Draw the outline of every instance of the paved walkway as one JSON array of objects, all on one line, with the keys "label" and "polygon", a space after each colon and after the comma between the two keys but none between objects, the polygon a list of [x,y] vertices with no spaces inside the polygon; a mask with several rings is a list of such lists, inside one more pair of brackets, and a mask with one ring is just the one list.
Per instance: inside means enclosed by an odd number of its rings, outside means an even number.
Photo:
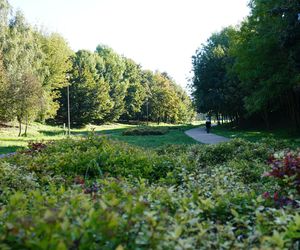
[{"label": "paved walkway", "polygon": [[14,153],[0,154],[0,159],[3,158],[11,156],[17,153],[15,153],[14,151]]},{"label": "paved walkway", "polygon": [[203,127],[199,127],[201,128],[196,128],[185,131],[185,134],[197,141],[206,144],[217,144],[221,142],[226,142],[230,140],[229,138],[224,138],[226,137],[216,135],[211,133],[207,133],[205,128]]}]

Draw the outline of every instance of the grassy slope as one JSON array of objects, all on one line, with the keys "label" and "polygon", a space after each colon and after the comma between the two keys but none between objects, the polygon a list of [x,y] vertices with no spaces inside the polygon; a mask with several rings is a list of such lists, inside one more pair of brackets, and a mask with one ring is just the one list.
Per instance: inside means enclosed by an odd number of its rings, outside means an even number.
[{"label": "grassy slope", "polygon": [[[168,134],[160,136],[122,136],[122,131],[135,125],[117,124],[109,124],[111,125],[95,126],[88,126],[82,129],[73,129],[71,132],[73,137],[83,137],[93,130],[97,135],[105,134],[111,136],[112,138],[124,141],[134,145],[145,147],[156,147],[167,144],[191,144],[198,143],[184,134],[184,131],[194,126],[172,126],[177,129],[171,129]],[[0,127],[0,154],[3,154],[26,148],[29,141],[50,141],[62,139],[66,137],[65,132],[62,128],[34,123],[28,127],[28,137],[18,137],[18,128],[12,124],[12,127],[6,128]],[[160,126],[170,126],[170,125],[163,124]]]}]

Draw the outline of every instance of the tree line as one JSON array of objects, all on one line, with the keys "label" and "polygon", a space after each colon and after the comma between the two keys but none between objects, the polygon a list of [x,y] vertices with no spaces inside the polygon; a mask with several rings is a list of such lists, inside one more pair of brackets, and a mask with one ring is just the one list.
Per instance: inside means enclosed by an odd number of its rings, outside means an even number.
[{"label": "tree line", "polygon": [[177,123],[190,121],[194,115],[193,105],[188,95],[167,73],[154,72],[142,69],[140,65],[130,59],[118,54],[109,47],[102,45],[97,46],[96,50],[92,52],[86,50],[72,51],[63,37],[56,33],[47,33],[29,24],[20,11],[14,12],[7,0],[0,0],[0,121],[5,122],[16,120],[19,122],[20,136],[22,132],[22,124],[25,124],[25,135],[28,122],[35,120],[42,122],[49,121],[59,124],[67,123],[67,86],[69,86],[70,94],[70,103],[71,121],[73,126],[82,126],[89,123],[99,124],[122,120],[134,120]]},{"label": "tree line", "polygon": [[194,74],[191,83],[194,101],[199,112],[207,113],[216,116],[220,119],[227,118],[239,124],[247,122],[264,123],[267,128],[281,121],[298,128],[300,127],[300,5],[298,1],[280,0],[250,0],[249,5],[251,11],[249,16],[237,27],[227,27],[217,33],[212,34],[210,38],[196,52],[192,59]]}]

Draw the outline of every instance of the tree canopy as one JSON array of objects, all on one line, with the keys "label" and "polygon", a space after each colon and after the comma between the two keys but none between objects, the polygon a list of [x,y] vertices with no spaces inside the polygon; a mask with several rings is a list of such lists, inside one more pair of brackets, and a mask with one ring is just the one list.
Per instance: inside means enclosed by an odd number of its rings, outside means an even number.
[{"label": "tree canopy", "polygon": [[194,114],[190,98],[175,82],[164,73],[147,71],[147,78],[143,67],[131,59],[117,53],[109,47],[101,44],[92,52],[86,50],[72,51],[64,38],[60,34],[42,32],[37,28],[30,25],[20,11],[15,12],[6,0],[0,0],[0,121],[4,122],[17,120],[21,129],[22,124],[34,120],[42,122],[50,122],[60,124],[67,123],[67,86],[70,91],[70,109],[72,126],[83,126],[90,123],[99,124],[120,120],[161,121],[177,123],[190,121]]},{"label": "tree canopy", "polygon": [[212,35],[204,45],[199,49],[193,57],[193,69],[194,75],[192,82],[194,100],[199,111],[207,113],[221,114],[225,116],[230,116],[237,121],[248,118],[261,118],[269,128],[272,120],[288,120],[296,127],[300,127],[300,95],[299,91],[300,81],[299,60],[300,46],[299,42],[300,36],[300,23],[298,15],[300,5],[297,1],[277,0],[266,1],[262,0],[252,0],[249,5],[251,9],[250,16],[237,27],[227,27],[220,32]]}]

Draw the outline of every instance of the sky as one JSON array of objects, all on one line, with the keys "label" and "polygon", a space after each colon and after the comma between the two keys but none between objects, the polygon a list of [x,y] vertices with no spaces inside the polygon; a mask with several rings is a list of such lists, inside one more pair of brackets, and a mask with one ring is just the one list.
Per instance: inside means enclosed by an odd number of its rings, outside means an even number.
[{"label": "sky", "polygon": [[8,0],[14,9],[20,9],[31,24],[36,25],[49,32],[58,32],[66,39],[73,50],[86,49],[94,51],[98,44],[108,45],[118,53],[132,59],[137,63],[141,64],[144,69],[165,71],[174,78],[176,82],[186,88],[192,67],[191,58],[195,52],[210,36],[213,32],[217,32],[229,25],[237,25],[248,15],[249,11],[247,4],[248,0]]}]

